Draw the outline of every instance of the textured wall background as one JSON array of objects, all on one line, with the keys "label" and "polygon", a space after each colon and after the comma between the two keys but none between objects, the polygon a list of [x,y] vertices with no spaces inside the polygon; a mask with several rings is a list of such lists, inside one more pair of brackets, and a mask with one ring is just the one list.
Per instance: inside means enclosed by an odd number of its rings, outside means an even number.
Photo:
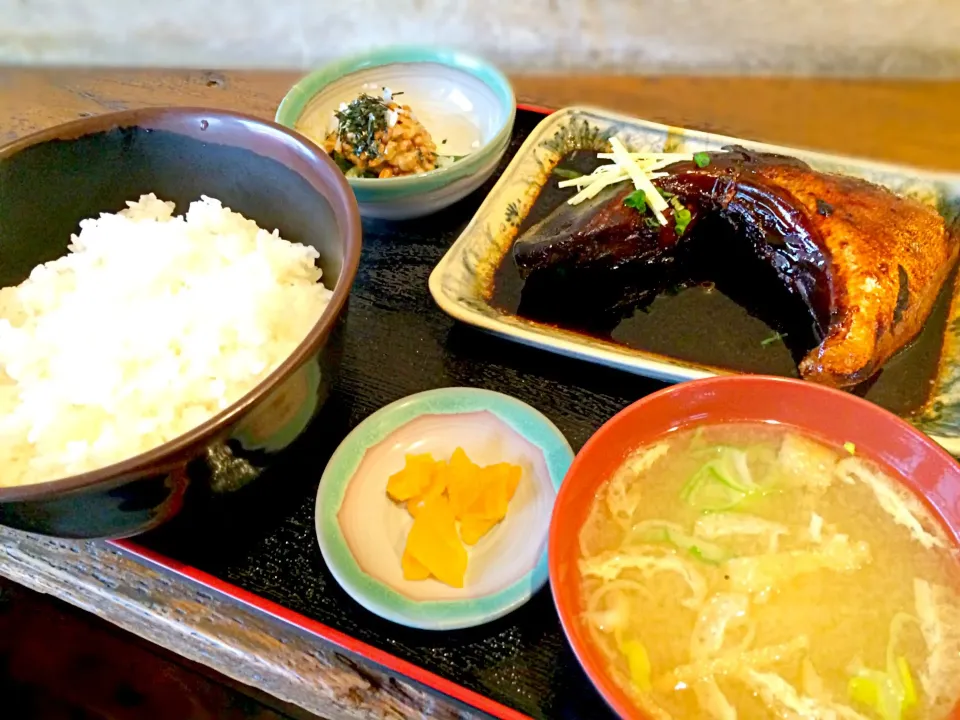
[{"label": "textured wall background", "polygon": [[378,43],[441,43],[484,54],[509,70],[613,70],[625,72],[699,72],[960,77],[960,0],[319,0],[0,0],[0,63],[259,68],[305,68]]}]

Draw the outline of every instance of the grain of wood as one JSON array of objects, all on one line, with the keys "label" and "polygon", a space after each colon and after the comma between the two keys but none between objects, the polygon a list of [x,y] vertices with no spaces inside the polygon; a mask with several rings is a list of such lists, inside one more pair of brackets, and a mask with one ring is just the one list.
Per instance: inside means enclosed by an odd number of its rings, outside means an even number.
[{"label": "grain of wood", "polygon": [[0,575],[41,593],[48,593],[88,611],[192,661],[204,664],[239,682],[251,685],[277,698],[326,718],[466,718],[473,717],[446,701],[372,667],[255,610],[209,592],[191,582],[141,564],[103,543],[57,540],[0,528]]},{"label": "grain of wood", "polygon": [[[96,614],[144,638],[303,709],[325,717],[360,718],[469,717],[459,707],[404,680],[397,680],[365,661],[347,657],[328,644],[246,606],[208,593],[190,581],[142,564],[101,543],[57,541],[0,528],[0,574],[39,591],[49,593]],[[960,130],[954,121],[960,82],[915,83],[714,78],[639,79],[620,77],[516,77],[519,98],[552,106],[580,103],[599,105],[655,120],[736,135],[937,168],[960,169]],[[190,105],[241,110],[270,119],[280,99],[297,77],[296,73],[35,70],[0,68],[0,142],[86,115],[137,106]]]},{"label": "grain of wood", "polygon": [[[960,169],[960,128],[954,120],[960,105],[960,81],[831,80],[722,77],[718,78],[598,76],[517,76],[512,78],[520,100],[557,107],[573,104],[586,104],[606,107],[647,119],[743,137],[939,169]],[[189,105],[240,110],[265,118],[272,118],[282,97],[301,74],[289,72],[256,72],[0,69],[0,106],[6,110],[0,118],[0,142],[47,126],[87,115],[132,107],[168,105]]]},{"label": "grain of wood", "polygon": [[0,577],[0,687],[5,717],[68,720],[103,718],[114,720],[314,720],[318,717],[234,682],[119,629],[50,596],[38,594]]}]

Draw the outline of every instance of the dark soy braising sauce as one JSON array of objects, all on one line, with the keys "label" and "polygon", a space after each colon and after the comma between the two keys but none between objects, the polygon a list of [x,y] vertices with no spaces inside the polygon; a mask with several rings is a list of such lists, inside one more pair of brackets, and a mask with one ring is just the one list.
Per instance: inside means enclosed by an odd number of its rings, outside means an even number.
[{"label": "dark soy braising sauce", "polygon": [[[651,293],[636,293],[636,278],[614,277],[617,271],[577,272],[575,277],[535,275],[524,284],[509,251],[495,273],[490,303],[506,312],[678,360],[734,371],[798,377],[797,363],[819,341],[805,305],[786,290],[771,268],[757,258],[747,242],[735,235],[724,222],[716,221],[698,229],[697,237],[676,259],[672,280]],[[928,399],[939,358],[954,277],[947,280],[920,337],[890,360],[877,375],[855,392],[900,415],[918,410]],[[557,188],[558,176],[552,176],[519,229],[518,236],[572,196],[576,190]],[[583,173],[591,173],[598,163],[594,152],[574,151],[558,167]],[[656,279],[644,278],[641,287],[658,286]]]}]

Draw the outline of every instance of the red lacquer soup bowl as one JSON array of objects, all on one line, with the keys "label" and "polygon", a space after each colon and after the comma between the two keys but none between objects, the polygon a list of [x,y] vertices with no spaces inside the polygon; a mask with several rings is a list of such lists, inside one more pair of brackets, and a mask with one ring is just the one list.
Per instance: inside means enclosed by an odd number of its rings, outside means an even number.
[{"label": "red lacquer soup bowl", "polygon": [[[940,446],[896,416],[864,400],[847,393],[796,380],[759,376],[726,376],[682,383],[645,397],[614,416],[595,433],[577,455],[564,480],[553,510],[549,540],[549,573],[554,600],[566,634],[584,670],[611,707],[622,717],[643,717],[629,697],[609,675],[604,658],[593,643],[581,619],[582,609],[579,593],[578,536],[599,487],[613,474],[628,453],[675,429],[707,424],[742,422],[776,422],[799,429],[839,447],[853,441],[857,453],[875,461],[907,487],[923,496],[934,513],[941,518],[954,541],[960,545],[960,467]],[[950,716],[960,719],[960,706]]]}]

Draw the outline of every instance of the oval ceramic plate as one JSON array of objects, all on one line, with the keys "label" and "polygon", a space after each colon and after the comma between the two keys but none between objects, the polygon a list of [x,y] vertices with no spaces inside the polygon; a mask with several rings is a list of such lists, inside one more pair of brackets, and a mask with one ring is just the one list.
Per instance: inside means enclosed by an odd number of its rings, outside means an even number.
[{"label": "oval ceramic plate", "polygon": [[[519,400],[491,391],[469,388],[444,388],[411,395],[377,411],[352,431],[334,453],[322,476],[316,503],[316,528],[323,559],[338,582],[361,605],[384,618],[416,628],[442,630],[473,626],[498,618],[525,603],[547,581],[546,543],[554,499],[574,455],[567,440],[545,416]],[[405,509],[395,504],[386,496],[387,478],[404,467],[407,453],[430,453],[437,459],[448,459],[459,445],[478,466],[507,461],[521,466],[524,471],[505,518],[468,551],[469,558],[464,588],[453,588],[434,579],[411,581],[404,579],[400,562],[412,519]]]},{"label": "oval ceramic plate", "polygon": [[[528,345],[669,382],[678,382],[739,371],[649,350],[642,350],[554,325],[535,322],[497,307],[491,300],[492,282],[502,259],[511,249],[520,229],[543,187],[557,178],[551,174],[559,161],[573,151],[607,151],[609,138],[617,135],[630,150],[695,152],[737,145],[758,151],[798,157],[820,171],[856,176],[935,205],[949,223],[960,217],[960,174],[932,172],[757,142],[660,124],[590,108],[565,108],[545,118],[527,138],[468,225],[431,274],[428,287],[439,307],[456,319]],[[926,398],[916,406],[898,413],[960,458],[960,322],[960,275],[951,288],[942,326],[942,340],[933,339],[932,347],[939,345],[940,363],[931,365],[931,377],[890,372],[888,388],[897,388],[909,381]],[[722,336],[725,343],[736,344],[743,340]]]}]

